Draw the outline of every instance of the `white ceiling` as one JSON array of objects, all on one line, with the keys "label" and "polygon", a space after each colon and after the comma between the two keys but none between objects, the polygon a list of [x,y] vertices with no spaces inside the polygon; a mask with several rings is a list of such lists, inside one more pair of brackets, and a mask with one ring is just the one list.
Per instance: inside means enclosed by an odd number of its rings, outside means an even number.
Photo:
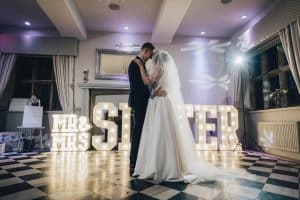
[{"label": "white ceiling", "polygon": [[4,26],[17,27],[25,27],[24,22],[26,20],[30,21],[32,24],[31,28],[41,28],[39,29],[48,28],[53,28],[53,24],[51,22],[48,18],[40,8],[36,1],[34,0],[0,0],[0,24],[3,28]]},{"label": "white ceiling", "polygon": [[[105,0],[74,0],[78,8],[80,14],[87,29],[91,31],[123,32],[146,33],[151,33],[158,13],[161,5],[161,0],[127,0],[121,1],[113,0],[110,2],[119,2],[121,9],[117,11],[110,10],[108,7],[109,1]],[[130,30],[126,31],[124,30],[124,26],[128,26]]]},{"label": "white ceiling", "polygon": [[[221,4],[219,0],[193,0],[191,5],[188,10],[179,27],[176,34],[179,35],[195,36],[199,36],[202,31],[206,32],[207,36],[212,37],[228,37],[239,28],[247,23],[267,6],[271,4],[275,0],[234,0],[229,4]],[[246,20],[240,19],[244,15],[248,16]]]},{"label": "white ceiling", "polygon": [[[6,29],[11,31],[11,27],[16,27],[26,29],[55,29],[63,36],[74,37],[80,39],[85,39],[87,31],[116,32],[143,33],[152,34],[152,39],[162,42],[171,42],[174,35],[181,36],[201,36],[201,30],[206,32],[205,37],[210,37],[227,38],[239,28],[247,23],[267,6],[271,6],[274,0],[234,0],[229,4],[221,4],[219,0],[35,0],[10,0],[8,1],[1,1],[0,14],[0,32]],[[115,2],[120,4],[121,9],[118,11],[109,10],[108,6],[108,2]],[[31,20],[32,27],[25,27],[24,20]],[[248,15],[246,20],[241,19],[241,15]],[[129,30],[124,30],[124,26],[128,26]]]}]

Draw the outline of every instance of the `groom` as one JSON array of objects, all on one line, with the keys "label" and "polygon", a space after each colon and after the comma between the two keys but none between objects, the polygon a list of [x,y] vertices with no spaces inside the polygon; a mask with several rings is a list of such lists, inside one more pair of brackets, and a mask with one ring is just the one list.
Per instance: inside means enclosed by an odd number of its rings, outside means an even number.
[{"label": "groom", "polygon": [[[138,64],[133,60],[129,66],[128,72],[130,84],[130,91],[128,103],[131,108],[132,112],[131,125],[131,140],[130,163],[130,175],[133,174],[137,158],[140,140],[141,135],[145,117],[147,106],[150,95],[150,91],[147,85],[144,85],[140,72]],[[155,48],[153,44],[149,42],[147,42],[142,45],[141,50],[139,54],[135,59],[139,59],[142,63],[145,69],[145,62],[152,57]],[[154,96],[164,96],[165,92],[160,89],[155,91]]]}]

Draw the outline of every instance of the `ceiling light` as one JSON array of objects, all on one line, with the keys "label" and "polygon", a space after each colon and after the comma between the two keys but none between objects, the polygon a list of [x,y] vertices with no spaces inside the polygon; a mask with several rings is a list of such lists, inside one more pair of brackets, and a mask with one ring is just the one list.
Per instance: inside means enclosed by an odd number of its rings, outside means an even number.
[{"label": "ceiling light", "polygon": [[201,35],[205,35],[206,33],[202,31],[201,34]]},{"label": "ceiling light", "polygon": [[124,29],[127,30],[130,28],[127,26],[125,26]]},{"label": "ceiling light", "polygon": [[246,19],[248,17],[244,15],[245,16],[240,17],[243,19]]},{"label": "ceiling light", "polygon": [[235,61],[234,61],[236,65],[241,65],[245,63],[246,59],[243,55],[238,55],[237,57],[236,55]]},{"label": "ceiling light", "polygon": [[29,21],[25,21],[24,24],[28,26],[32,25],[31,24]]}]

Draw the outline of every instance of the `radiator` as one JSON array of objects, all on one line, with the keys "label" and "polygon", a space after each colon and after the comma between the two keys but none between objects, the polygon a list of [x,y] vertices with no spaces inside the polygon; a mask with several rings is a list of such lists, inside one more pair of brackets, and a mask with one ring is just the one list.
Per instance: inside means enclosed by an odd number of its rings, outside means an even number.
[{"label": "radiator", "polygon": [[259,146],[264,147],[282,150],[295,152],[299,152],[300,128],[300,122],[258,122],[257,126],[258,134],[258,142]]}]

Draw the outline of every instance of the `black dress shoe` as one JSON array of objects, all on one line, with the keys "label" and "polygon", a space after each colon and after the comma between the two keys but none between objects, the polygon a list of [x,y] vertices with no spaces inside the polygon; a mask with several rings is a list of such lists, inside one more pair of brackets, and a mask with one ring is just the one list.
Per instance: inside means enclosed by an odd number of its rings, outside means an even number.
[{"label": "black dress shoe", "polygon": [[130,168],[130,176],[132,176],[134,172],[134,168]]},{"label": "black dress shoe", "polygon": [[134,168],[130,168],[130,175],[131,177],[135,177],[135,178],[139,176],[137,175],[133,175],[134,171]]}]

